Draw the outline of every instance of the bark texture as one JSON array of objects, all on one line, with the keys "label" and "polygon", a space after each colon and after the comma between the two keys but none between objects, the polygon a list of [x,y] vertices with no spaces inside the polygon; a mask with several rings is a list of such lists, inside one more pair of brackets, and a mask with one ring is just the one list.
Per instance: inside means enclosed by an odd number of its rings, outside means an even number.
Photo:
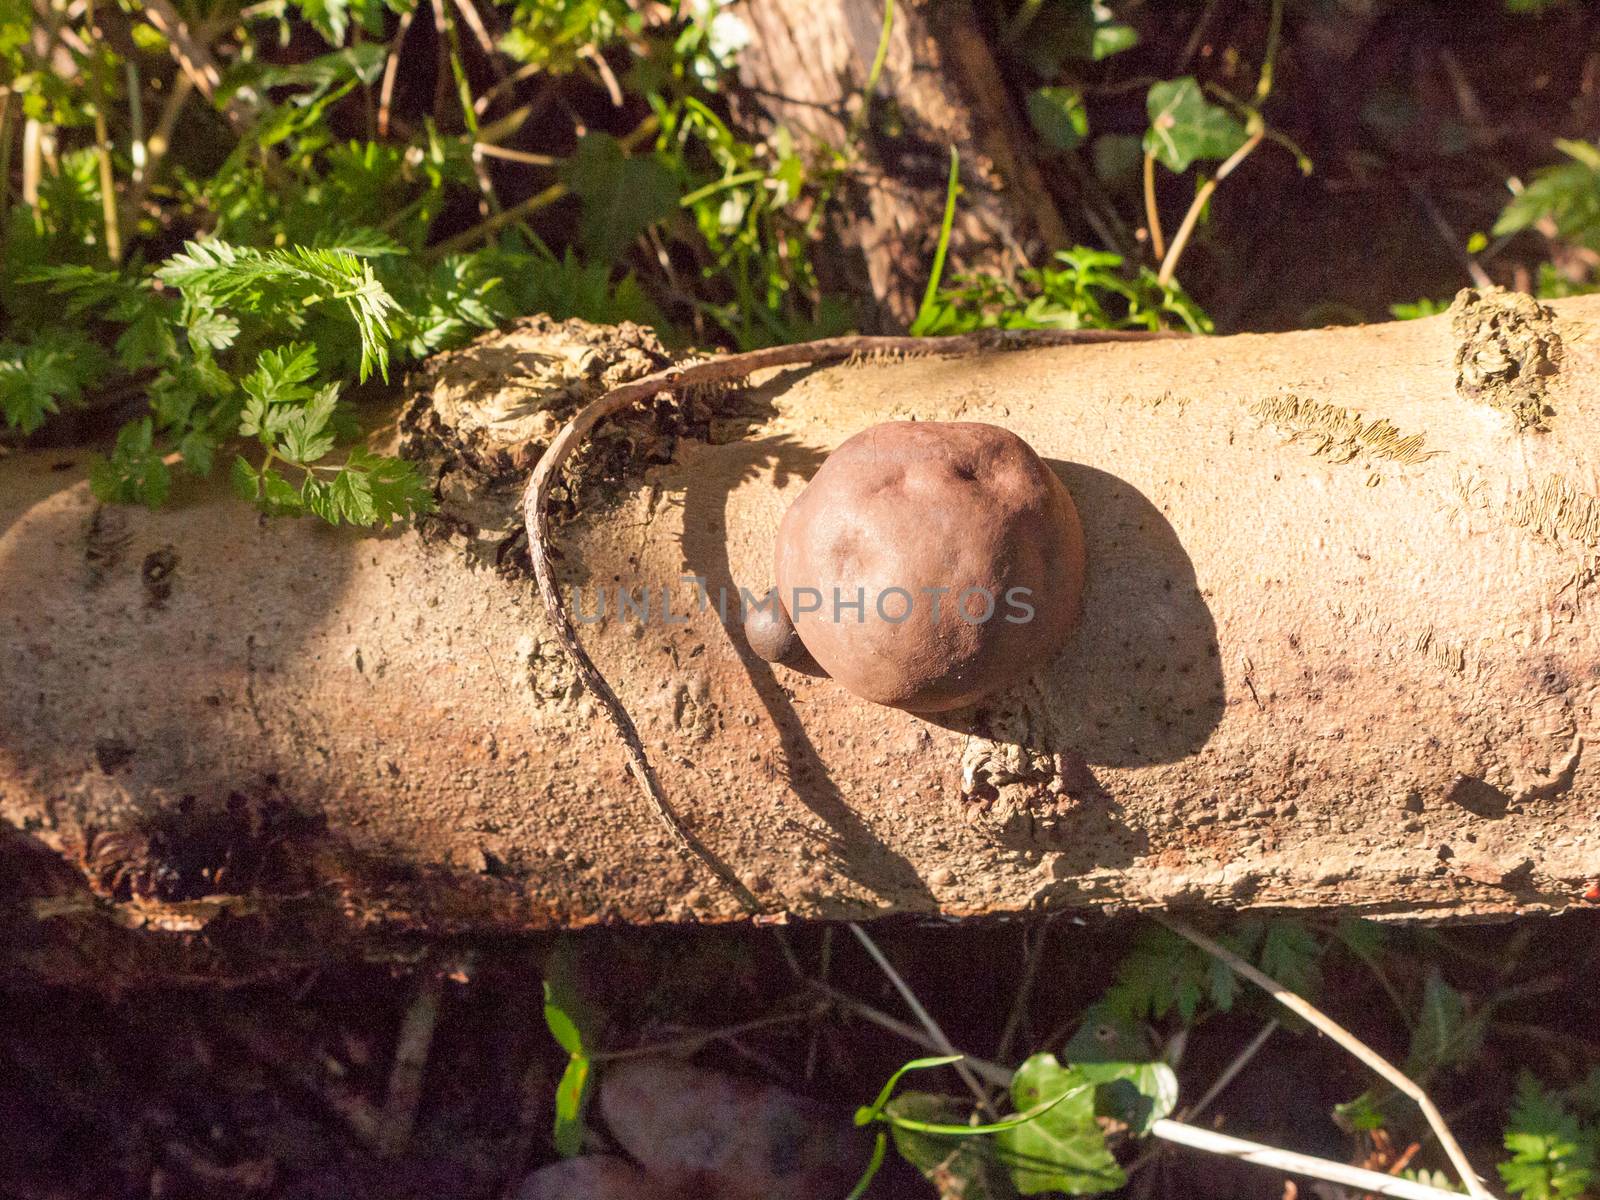
[{"label": "bark texture", "polygon": [[738,9],[754,36],[738,60],[743,102],[753,105],[763,123],[785,129],[814,154],[831,157],[839,146],[853,145],[855,157],[844,184],[849,202],[833,230],[849,257],[824,261],[832,291],[866,297],[865,327],[877,332],[903,331],[915,315],[939,231],[952,146],[961,153],[963,196],[952,233],[952,268],[1007,274],[1070,241],[970,7],[962,0],[934,4],[910,0],[896,5],[883,71],[875,91],[871,120],[857,115],[882,32],[882,0],[749,0]]},{"label": "bark texture", "polygon": [[[1266,336],[1075,348],[782,372],[743,391],[658,405],[606,426],[571,478],[573,516],[558,534],[569,586],[649,589],[653,617],[584,624],[586,645],[635,716],[677,810],[772,911],[824,918],[1201,902],[1441,919],[1565,908],[1600,869],[1594,738],[1600,647],[1592,616],[1600,531],[1600,299],[1492,312],[1493,299],[1432,321]],[[737,902],[671,848],[625,773],[622,749],[555,650],[526,572],[515,511],[527,450],[588,395],[660,362],[645,334],[533,322],[435,364],[402,422],[407,446],[438,471],[445,512],[418,531],[370,537],[305,521],[259,520],[219,489],[197,487],[164,512],[100,508],[89,495],[86,454],[47,450],[0,459],[0,904],[24,922],[11,951],[90,919],[186,931],[203,951],[303,956],[350,939],[739,917]],[[1070,489],[1083,523],[1088,562],[1083,621],[1063,653],[992,704],[930,720],[859,701],[832,682],[765,664],[681,576],[765,592],[779,517],[829,450],[869,423],[912,417],[1003,424],[1033,445]]]}]

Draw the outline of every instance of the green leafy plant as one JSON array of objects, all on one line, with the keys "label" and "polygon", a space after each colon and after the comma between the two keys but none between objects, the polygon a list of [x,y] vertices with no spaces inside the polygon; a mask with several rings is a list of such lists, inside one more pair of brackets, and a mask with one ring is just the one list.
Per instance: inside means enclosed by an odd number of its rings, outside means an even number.
[{"label": "green leafy plant", "polygon": [[[902,1159],[941,1179],[961,1178],[975,1185],[987,1178],[983,1194],[999,1195],[1002,1188],[1023,1195],[1057,1194],[1086,1195],[1119,1188],[1127,1178],[1110,1151],[1099,1118],[1115,1118],[1133,1136],[1143,1136],[1178,1103],[1178,1078],[1164,1062],[1086,1062],[1064,1066],[1051,1054],[1035,1054],[1017,1069],[1010,1086],[1016,1115],[987,1123],[962,1122],[956,1101],[929,1093],[893,1093],[906,1073],[960,1062],[959,1055],[912,1060],[891,1075],[872,1103],[855,1111],[857,1126],[881,1125],[868,1165],[850,1196],[860,1198],[880,1170],[891,1138]],[[993,1139],[984,1147],[973,1139]]]},{"label": "green leafy plant", "polygon": [[1125,1122],[1132,1133],[1142,1135],[1176,1105],[1177,1083],[1171,1069],[1162,1063],[1094,1063],[1063,1067],[1049,1054],[1031,1057],[1016,1073],[1010,1087],[1016,1115],[984,1124],[928,1119],[954,1111],[950,1100],[924,1093],[893,1094],[905,1074],[960,1062],[960,1055],[923,1058],[906,1063],[888,1079],[872,1103],[857,1110],[856,1126],[885,1125],[877,1134],[869,1164],[850,1195],[855,1200],[862,1196],[882,1166],[891,1136],[902,1157],[926,1170],[956,1162],[963,1173],[974,1176],[986,1170],[991,1155],[972,1148],[970,1139],[993,1137],[992,1154],[1004,1165],[1016,1190],[1024,1195],[1057,1192],[1086,1194],[1118,1188],[1125,1178],[1110,1153],[1096,1117],[1109,1115]]},{"label": "green leafy plant", "polygon": [[[1498,999],[1471,1006],[1461,992],[1446,982],[1437,968],[1427,973],[1416,1018],[1411,1023],[1411,1039],[1404,1065],[1406,1075],[1424,1086],[1441,1070],[1467,1065],[1479,1051],[1488,1023],[1498,1006]],[[1335,1106],[1335,1117],[1350,1130],[1367,1131],[1388,1127],[1396,1120],[1398,1095],[1389,1088],[1372,1088],[1348,1102]]]},{"label": "green leafy plant", "polygon": [[1022,0],[1003,28],[1002,41],[1011,51],[1024,57],[1036,73],[1047,78],[1055,78],[1069,61],[1098,62],[1138,45],[1138,32],[1134,27],[1118,19],[1111,5],[1102,0],[1068,0],[1058,3],[1048,3],[1044,0]]},{"label": "green leafy plant", "polygon": [[1152,84],[1147,95],[1147,107],[1150,124],[1143,140],[1144,152],[1174,173],[1184,173],[1196,160],[1223,160],[1238,152],[1251,136],[1244,125],[1225,109],[1206,100],[1199,83],[1191,76]]},{"label": "green leafy plant", "polygon": [[708,319],[741,349],[808,340],[844,332],[852,322],[849,308],[839,300],[822,297],[808,249],[817,234],[818,205],[831,191],[840,162],[819,171],[802,160],[785,130],[759,146],[746,141],[706,103],[691,97],[674,109],[662,108],[658,155],[666,176],[651,185],[663,212],[676,206],[687,214],[709,253],[700,273],[710,295],[695,305],[699,314]]},{"label": "green leafy plant", "polygon": [[1018,329],[1039,328],[1122,328],[1159,329],[1175,325],[1196,333],[1211,333],[1212,323],[1198,305],[1175,284],[1160,284],[1154,271],[1142,265],[1130,271],[1120,255],[1079,246],[1056,254],[1050,266],[1020,270],[1015,282],[990,276],[961,275],[950,287],[941,289],[919,317],[916,332],[931,335],[985,328]]},{"label": "green leafy plant", "polygon": [[561,1157],[572,1157],[582,1152],[585,1135],[585,1118],[593,1083],[593,1064],[589,1047],[593,1037],[593,1015],[578,995],[573,976],[574,960],[569,942],[561,942],[549,957],[544,982],[544,1018],[551,1035],[570,1057],[556,1088],[553,1142]]},{"label": "green leafy plant", "polygon": [[[131,398],[146,397],[92,473],[104,501],[164,503],[183,474],[204,475],[227,459],[236,488],[264,510],[374,526],[428,511],[433,501],[412,467],[360,445],[359,407],[403,366],[525,312],[650,323],[671,344],[686,340],[670,319],[685,309],[722,341],[760,345],[844,328],[845,309],[821,298],[808,256],[826,180],[802,163],[783,134],[761,142],[737,132],[711,102],[748,30],[722,0],[648,12],[609,0],[519,0],[503,7],[459,5],[432,10],[439,55],[432,108],[399,95],[414,66],[434,72],[433,50],[408,32],[419,11],[404,0],[280,0],[236,13],[174,15],[140,3],[65,10],[40,42],[29,5],[0,2],[0,52],[9,82],[0,92],[0,435],[26,437],[66,411],[125,412]],[[558,89],[603,85],[618,106],[654,114],[626,134],[590,128],[552,154],[525,149],[531,114]],[[645,237],[663,250],[642,260],[701,264],[647,289],[627,264]],[[310,25],[329,51],[312,58],[285,49],[298,26]],[[547,176],[522,201],[503,201],[504,174]],[[604,51],[625,42],[636,65],[619,78]],[[547,212],[562,241],[550,250],[539,226]],[[114,24],[126,37],[102,38],[100,24]]]},{"label": "green leafy plant", "polygon": [[1389,312],[1396,320],[1407,320],[1424,318],[1437,315],[1447,310],[1450,303],[1425,297],[1416,301],[1396,303],[1389,306]]},{"label": "green leafy plant", "polygon": [[[1163,927],[1153,925],[1143,930],[1119,964],[1114,981],[1092,1011],[1085,1030],[1107,1022],[1111,1033],[1175,1015],[1184,1025],[1193,1024],[1207,1005],[1223,1013],[1232,1009],[1239,992],[1239,980],[1229,967]],[[1216,940],[1243,957],[1256,960],[1261,969],[1297,993],[1311,998],[1319,990],[1319,960],[1325,949],[1302,923],[1291,919],[1240,920]]]},{"label": "green leafy plant", "polygon": [[[1266,139],[1274,140],[1294,154],[1303,173],[1310,173],[1313,164],[1291,141],[1270,127],[1262,110],[1272,94],[1283,15],[1283,0],[1272,0],[1267,38],[1255,90],[1247,100],[1235,97],[1213,84],[1210,89],[1223,103],[1212,103],[1195,77],[1185,77],[1153,83],[1145,99],[1150,125],[1143,139],[1143,177],[1146,223],[1159,265],[1155,278],[1162,287],[1174,282],[1177,266],[1217,187]],[[1154,172],[1157,163],[1174,173],[1183,173],[1200,161],[1220,161],[1212,176],[1199,180],[1193,199],[1168,245],[1163,235]]]},{"label": "green leafy plant", "polygon": [[1501,243],[1530,230],[1541,234],[1554,252],[1555,260],[1536,264],[1536,294],[1545,299],[1590,293],[1598,289],[1592,260],[1600,247],[1600,146],[1584,141],[1557,139],[1553,145],[1569,160],[1539,170],[1531,183],[1519,188],[1502,211],[1492,230]]},{"label": "green leafy plant", "polygon": [[576,68],[584,55],[596,53],[614,41],[641,30],[641,17],[623,0],[518,0],[512,8],[510,28],[500,41],[501,48],[512,57],[527,65],[558,73],[570,72]]},{"label": "green leafy plant", "polygon": [[959,157],[952,146],[945,208],[927,287],[910,332],[918,336],[960,333],[979,329],[1078,328],[1128,328],[1161,329],[1172,319],[1195,333],[1210,333],[1213,326],[1202,310],[1174,284],[1161,284],[1147,267],[1129,272],[1121,255],[1079,247],[1054,255],[1055,266],[1021,269],[1015,282],[992,275],[971,274],[959,277],[949,288],[941,285],[959,192]]},{"label": "green leafy plant", "polygon": [[1582,1125],[1564,1102],[1544,1088],[1532,1075],[1524,1074],[1520,1079],[1505,1135],[1505,1147],[1512,1157],[1497,1168],[1509,1191],[1525,1200],[1565,1200],[1585,1194],[1595,1176],[1597,1151],[1600,1147],[1600,1127]]},{"label": "green leafy plant", "polygon": [[1010,1164],[1013,1180],[1022,1196],[1057,1192],[1072,1195],[1092,1194],[1122,1187],[1127,1178],[1110,1151],[1099,1118],[1110,1117],[1125,1125],[1130,1136],[1144,1136],[1155,1122],[1168,1116],[1177,1103],[1177,1078],[1167,1064],[1091,1061],[1060,1064],[1053,1054],[1041,1053],[1031,1057],[1019,1067],[1012,1081],[1013,1102],[1019,1106],[1051,1102],[1054,1106],[1028,1125],[1003,1132],[997,1141],[1003,1158]]},{"label": "green leafy plant", "polygon": [[1600,148],[1591,143],[1558,138],[1554,145],[1570,161],[1540,170],[1534,180],[1513,197],[1501,213],[1493,229],[1495,235],[1506,235],[1524,230],[1548,220],[1561,238],[1592,248],[1600,247]]}]

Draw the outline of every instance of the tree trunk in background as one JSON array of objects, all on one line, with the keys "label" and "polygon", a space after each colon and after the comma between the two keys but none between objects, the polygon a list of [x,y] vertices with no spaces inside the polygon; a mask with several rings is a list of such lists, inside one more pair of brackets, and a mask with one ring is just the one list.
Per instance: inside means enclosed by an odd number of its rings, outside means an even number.
[{"label": "tree trunk in background", "polygon": [[[579,513],[557,530],[565,584],[650,586],[657,619],[583,625],[587,646],[636,718],[673,802],[707,845],[774,911],[819,918],[1197,903],[1446,919],[1557,910],[1578,900],[1600,861],[1593,748],[1600,640],[1591,617],[1600,545],[1600,297],[1558,302],[1554,320],[1526,298],[1519,306],[1487,301],[1432,321],[1266,336],[1098,346],[776,373],[748,391],[644,410],[607,424],[580,463]],[[96,506],[81,452],[20,453],[0,466],[0,909],[10,961],[88,961],[129,939],[164,972],[302,960],[352,947],[379,954],[398,936],[502,933],[595,923],[738,919],[736,901],[671,847],[627,775],[619,742],[558,653],[527,574],[514,506],[530,452],[587,395],[661,361],[643,334],[534,320],[433,364],[402,424],[407,446],[439,472],[444,512],[417,531],[368,537],[307,521],[259,520],[218,486],[195,487],[162,513]],[[995,421],[1029,440],[1065,480],[1081,511],[1090,557],[1083,626],[1061,658],[977,712],[938,723],[857,701],[830,681],[767,666],[679,578],[765,590],[778,518],[831,448],[874,421],[909,417]],[[659,618],[664,584],[678,624]]]},{"label": "tree trunk in background", "polygon": [[[867,331],[900,331],[911,322],[927,282],[945,200],[951,146],[960,151],[963,192],[951,240],[952,267],[1007,275],[1069,242],[1066,230],[1035,164],[981,32],[967,3],[902,3],[896,5],[887,58],[875,94],[876,120],[865,123],[855,137],[858,156],[845,185],[846,202],[833,233],[852,256],[825,285],[828,290],[871,298],[862,325]],[[755,35],[738,60],[739,79],[760,123],[787,128],[803,149],[824,157],[848,144],[882,31],[883,0],[748,0],[737,10]]]}]

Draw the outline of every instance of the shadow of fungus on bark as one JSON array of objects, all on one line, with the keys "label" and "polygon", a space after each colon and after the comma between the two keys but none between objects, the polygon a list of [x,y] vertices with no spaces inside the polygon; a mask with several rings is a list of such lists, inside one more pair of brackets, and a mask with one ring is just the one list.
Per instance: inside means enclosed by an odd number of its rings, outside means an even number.
[{"label": "shadow of fungus on bark", "polygon": [[[1162,512],[1128,482],[1082,464],[1039,458],[1021,438],[994,425],[921,421],[876,425],[846,440],[823,462],[781,521],[776,540],[776,585],[765,606],[746,609],[747,654],[833,679],[861,698],[910,711],[928,723],[968,735],[962,765],[961,814],[1010,847],[1069,847],[1080,866],[1131,861],[1144,839],[1125,827],[1094,769],[1178,762],[1203,746],[1223,715],[1224,693],[1215,623],[1186,551]],[[1118,647],[1121,654],[1081,653],[1085,647]]]},{"label": "shadow of fungus on bark", "polygon": [[846,690],[870,701],[922,714],[961,709],[1028,675],[1059,652],[1080,616],[1085,564],[1083,535],[1069,491],[1025,441],[1001,427],[982,423],[900,421],[874,425],[844,442],[826,460],[784,516],[776,540],[776,593],[746,615],[746,635],[754,652],[770,661],[796,662],[805,653]]}]

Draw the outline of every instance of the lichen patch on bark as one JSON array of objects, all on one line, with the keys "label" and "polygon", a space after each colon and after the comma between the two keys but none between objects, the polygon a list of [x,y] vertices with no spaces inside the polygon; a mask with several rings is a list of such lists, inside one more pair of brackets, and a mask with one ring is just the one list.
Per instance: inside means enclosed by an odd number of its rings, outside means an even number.
[{"label": "lichen patch on bark", "polygon": [[1426,449],[1424,435],[1420,433],[1405,435],[1387,418],[1368,418],[1351,409],[1325,404],[1292,394],[1260,398],[1250,409],[1252,415],[1286,433],[1290,442],[1305,445],[1314,457],[1323,457],[1335,463],[1349,463],[1365,456],[1391,460],[1404,465],[1423,461],[1440,452]]},{"label": "lichen patch on bark", "polygon": [[450,450],[485,473],[526,472],[566,418],[611,387],[665,367],[671,361],[653,332],[635,325],[599,326],[579,320],[556,321],[543,315],[526,318],[503,333],[488,335],[461,349],[431,358],[415,380],[415,398],[403,419],[409,451]]},{"label": "lichen patch on bark", "polygon": [[1451,331],[1458,344],[1454,359],[1457,393],[1465,398],[1486,403],[1511,415],[1518,430],[1544,428],[1553,411],[1546,398],[1548,380],[1558,372],[1563,347],[1550,310],[1530,295],[1495,289],[1461,289],[1451,307]]},{"label": "lichen patch on bark", "polygon": [[[440,510],[429,521],[434,532],[459,539],[469,559],[504,567],[508,550],[522,538],[521,492],[532,466],[567,420],[606,391],[669,366],[675,360],[652,331],[629,323],[607,326],[537,315],[432,359],[412,381],[412,398],[401,418],[403,455],[419,463],[435,484]],[[558,520],[579,510],[581,490],[589,500],[601,500],[622,481],[637,482],[648,467],[671,461],[679,437],[714,441],[718,424],[728,424],[727,389],[663,396],[603,424],[575,456],[564,473],[556,510]]]},{"label": "lichen patch on bark", "polygon": [[1516,494],[1508,508],[1508,519],[1513,523],[1553,542],[1571,541],[1589,548],[1600,546],[1600,500],[1584,492],[1559,476],[1551,475],[1540,486],[1524,488]]}]

